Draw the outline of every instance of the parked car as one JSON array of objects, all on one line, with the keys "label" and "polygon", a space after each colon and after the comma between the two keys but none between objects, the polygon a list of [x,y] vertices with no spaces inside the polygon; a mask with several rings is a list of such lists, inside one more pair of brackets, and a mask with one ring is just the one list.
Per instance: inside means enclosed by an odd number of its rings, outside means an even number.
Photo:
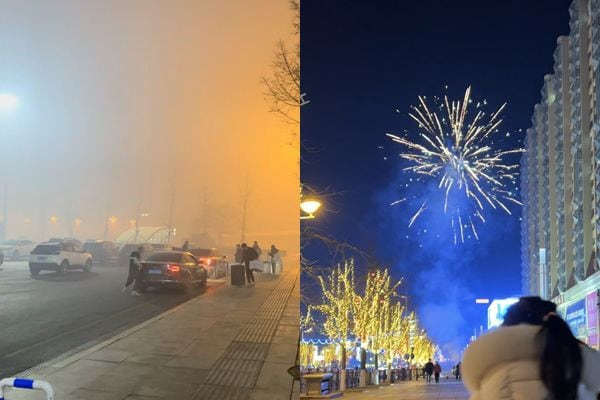
[{"label": "parked car", "polygon": [[92,267],[92,255],[79,246],[75,243],[66,241],[62,242],[50,242],[39,244],[35,247],[31,253],[29,263],[29,267],[31,275],[38,275],[41,270],[53,270],[60,274],[65,274],[68,270],[75,269],[81,269],[86,272],[90,271]]},{"label": "parked car", "polygon": [[131,253],[137,250],[140,246],[143,248],[142,259],[143,260],[147,257],[154,252],[154,248],[149,244],[132,244],[128,243],[121,246],[119,250],[118,261],[120,265],[128,266]]},{"label": "parked car", "polygon": [[84,244],[79,240],[75,238],[60,238],[56,237],[54,238],[50,238],[48,242],[53,243],[70,242],[75,244],[80,247]]},{"label": "parked car", "polygon": [[26,259],[37,244],[30,240],[23,239],[21,240],[7,240],[0,242],[0,250],[5,256],[7,260],[19,260],[23,258]]},{"label": "parked car", "polygon": [[184,289],[190,289],[196,286],[205,286],[207,282],[207,271],[203,265],[189,252],[177,251],[160,251],[152,254],[145,260],[141,262],[140,277],[140,288],[143,292],[147,287],[154,287],[175,286]]},{"label": "parked car", "polygon": [[101,263],[102,264],[107,264],[113,262],[117,262],[119,255],[119,251],[115,243],[110,241],[96,240],[91,241],[84,242],[83,249],[87,251],[91,254],[95,264]]}]

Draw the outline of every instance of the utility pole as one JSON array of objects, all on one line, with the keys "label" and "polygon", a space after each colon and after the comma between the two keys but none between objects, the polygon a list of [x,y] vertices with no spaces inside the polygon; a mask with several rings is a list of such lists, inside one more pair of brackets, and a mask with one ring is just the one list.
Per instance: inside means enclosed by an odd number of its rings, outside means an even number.
[{"label": "utility pole", "polygon": [[7,233],[8,211],[8,205],[7,186],[7,182],[6,173],[4,174],[3,185],[3,202],[2,225],[2,240],[6,240],[7,238]]},{"label": "utility pole", "polygon": [[107,201],[106,208],[105,223],[104,236],[104,240],[107,241],[108,239],[109,226],[110,210],[110,205],[109,201]]},{"label": "utility pole", "polygon": [[205,185],[204,192],[204,198],[203,215],[203,219],[204,219],[203,223],[204,227],[203,228],[203,232],[204,236],[206,236],[207,230],[207,203],[208,205],[207,196],[207,188]]},{"label": "utility pole", "polygon": [[73,238],[73,233],[72,229],[73,225],[72,216],[72,201],[70,197],[69,197],[67,205],[68,209],[67,211],[68,217],[68,236],[69,238]]},{"label": "utility pole", "polygon": [[245,239],[246,220],[247,210],[247,206],[249,194],[248,192],[249,184],[249,178],[247,174],[245,185],[245,189],[243,199],[243,204],[242,223],[241,242],[243,243]]},{"label": "utility pole", "polygon": [[140,189],[140,194],[138,203],[137,208],[136,215],[135,232],[134,243],[137,243],[138,241],[140,230],[141,209],[142,204],[142,200],[143,190],[141,186]]},{"label": "utility pole", "polygon": [[171,191],[171,199],[169,215],[169,222],[168,233],[167,244],[171,243],[173,227],[172,225],[173,213],[175,194],[175,186],[173,181],[171,181],[172,190]]}]

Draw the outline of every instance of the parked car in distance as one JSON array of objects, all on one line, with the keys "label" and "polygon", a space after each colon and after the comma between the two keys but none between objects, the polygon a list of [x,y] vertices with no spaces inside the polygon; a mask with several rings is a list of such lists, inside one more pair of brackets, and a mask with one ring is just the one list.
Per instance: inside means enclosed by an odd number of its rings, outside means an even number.
[{"label": "parked car in distance", "polygon": [[81,269],[86,272],[91,271],[92,263],[92,255],[76,244],[71,242],[66,241],[64,242],[50,242],[38,244],[31,252],[29,263],[29,267],[31,275],[38,275],[41,270],[53,270],[60,274],[64,274],[73,269]]},{"label": "parked car in distance", "polygon": [[48,242],[51,243],[70,242],[75,244],[80,247],[84,244],[79,240],[74,238],[60,238],[56,237],[54,238],[50,238]]},{"label": "parked car in distance", "polygon": [[136,244],[126,243],[120,247],[119,251],[118,260],[119,265],[128,266],[131,253],[137,250],[140,246],[143,248],[142,259],[143,260],[147,257],[154,252],[154,248],[150,244],[144,243],[140,244]]},{"label": "parked car in distance", "polygon": [[83,244],[83,249],[90,253],[95,264],[103,264],[114,263],[118,261],[119,251],[115,243],[111,241],[97,240],[88,241]]},{"label": "parked car in distance", "polygon": [[205,286],[207,282],[207,271],[203,265],[189,252],[177,251],[160,251],[152,254],[145,260],[141,262],[140,279],[140,289],[143,291],[149,287],[157,287],[174,286],[183,289],[190,289],[196,286]]},{"label": "parked car in distance", "polygon": [[6,240],[0,242],[0,250],[4,255],[7,260],[14,260],[27,259],[30,253],[36,245],[33,241],[24,239],[17,240]]}]

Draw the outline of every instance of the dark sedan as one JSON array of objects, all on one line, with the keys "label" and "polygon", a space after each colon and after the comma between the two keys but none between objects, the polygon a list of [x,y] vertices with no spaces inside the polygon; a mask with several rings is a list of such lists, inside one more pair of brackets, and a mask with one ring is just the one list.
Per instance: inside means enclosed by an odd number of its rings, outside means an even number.
[{"label": "dark sedan", "polygon": [[174,286],[183,289],[190,289],[196,286],[206,286],[207,278],[207,272],[203,265],[189,252],[177,251],[160,251],[152,254],[146,259],[141,262],[142,266],[140,273],[141,284],[140,286],[142,291],[150,287],[161,287]]}]

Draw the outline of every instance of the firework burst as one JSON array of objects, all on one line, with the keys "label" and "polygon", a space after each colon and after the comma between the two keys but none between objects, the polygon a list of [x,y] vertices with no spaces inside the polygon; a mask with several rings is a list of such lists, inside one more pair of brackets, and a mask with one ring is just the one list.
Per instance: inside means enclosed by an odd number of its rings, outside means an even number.
[{"label": "firework burst", "polygon": [[[391,134],[387,134],[392,140],[404,146],[407,150],[399,155],[411,164],[403,171],[426,176],[416,181],[423,182],[433,178],[437,183],[437,187],[444,195],[443,208],[444,214],[449,214],[455,242],[465,240],[465,230],[471,230],[477,240],[476,221],[486,222],[483,213],[486,206],[495,209],[499,208],[510,214],[509,203],[520,205],[514,189],[518,172],[519,165],[507,163],[506,158],[511,154],[522,153],[524,149],[498,149],[494,147],[493,137],[502,122],[500,115],[505,108],[506,103],[488,117],[482,109],[482,103],[477,103],[476,108],[477,112],[472,119],[468,120],[471,88],[467,87],[463,100],[449,101],[447,95],[441,101],[438,97],[432,112],[424,97],[419,96],[419,106],[412,106],[411,118],[417,122],[419,128],[418,141],[412,141],[407,138]],[[429,203],[426,199],[409,221],[409,228],[426,210]],[[459,195],[466,198],[467,202],[456,201]]]}]

